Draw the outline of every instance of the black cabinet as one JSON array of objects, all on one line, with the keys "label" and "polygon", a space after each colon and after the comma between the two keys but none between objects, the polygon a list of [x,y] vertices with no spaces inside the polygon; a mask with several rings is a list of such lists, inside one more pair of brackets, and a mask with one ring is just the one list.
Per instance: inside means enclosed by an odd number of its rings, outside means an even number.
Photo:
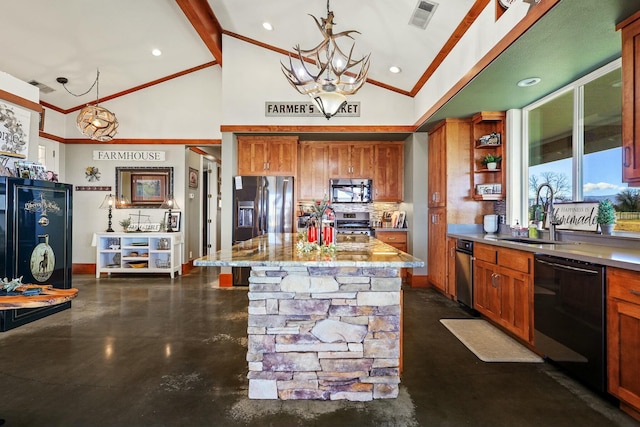
[{"label": "black cabinet", "polygon": [[[0,278],[10,279],[22,277],[22,283],[41,284],[49,284],[56,288],[66,289],[71,288],[72,262],[71,254],[72,238],[72,185],[44,181],[5,177],[0,177]],[[17,309],[0,311],[0,331],[5,331],[71,307],[71,301],[60,305],[31,309]]]}]

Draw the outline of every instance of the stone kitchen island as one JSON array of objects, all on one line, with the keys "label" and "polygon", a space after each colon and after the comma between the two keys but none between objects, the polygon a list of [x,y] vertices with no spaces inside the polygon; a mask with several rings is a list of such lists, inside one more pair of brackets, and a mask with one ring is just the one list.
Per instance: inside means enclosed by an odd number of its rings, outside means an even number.
[{"label": "stone kitchen island", "polygon": [[248,321],[248,360],[249,399],[303,399],[364,401],[397,397],[400,380],[401,337],[401,268],[423,267],[423,262],[374,238],[360,236],[358,241],[338,242],[336,252],[300,251],[297,234],[267,234],[235,245],[229,250],[224,250],[194,261],[195,266],[250,267]]}]

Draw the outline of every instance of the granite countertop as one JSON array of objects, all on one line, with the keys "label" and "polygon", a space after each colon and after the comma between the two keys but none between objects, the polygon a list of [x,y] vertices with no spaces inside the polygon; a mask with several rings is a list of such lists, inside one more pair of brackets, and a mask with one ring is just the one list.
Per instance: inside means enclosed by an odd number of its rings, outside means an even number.
[{"label": "granite countertop", "polygon": [[194,266],[224,266],[229,267],[274,266],[359,267],[384,267],[401,268],[424,267],[423,261],[382,242],[372,237],[363,236],[351,241],[338,241],[336,252],[317,252],[303,253],[297,250],[298,236],[292,232],[282,234],[267,234],[236,244],[229,250],[222,250],[194,261]]},{"label": "granite countertop", "polygon": [[536,243],[516,242],[504,239],[512,239],[512,235],[503,235],[476,233],[448,233],[450,237],[459,238],[492,245],[554,256],[626,269],[640,272],[640,246],[621,247],[605,245],[601,245],[591,242],[567,241],[552,241],[540,239],[524,239],[537,241]]}]

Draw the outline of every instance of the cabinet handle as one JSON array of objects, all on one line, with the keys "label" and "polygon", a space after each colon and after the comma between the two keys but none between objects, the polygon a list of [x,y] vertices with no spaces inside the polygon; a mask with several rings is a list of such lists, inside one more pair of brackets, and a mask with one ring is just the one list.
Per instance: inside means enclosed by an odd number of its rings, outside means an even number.
[{"label": "cabinet handle", "polygon": [[394,237],[388,237],[388,239],[389,241],[394,240],[396,240],[396,238]]},{"label": "cabinet handle", "polygon": [[623,157],[623,167],[631,167],[631,164],[629,160],[631,156],[630,157],[631,151],[631,147],[627,146],[625,148],[624,146]]},{"label": "cabinet handle", "polygon": [[450,249],[450,258],[455,258],[455,250],[452,246]]},{"label": "cabinet handle", "polygon": [[640,291],[634,290],[635,289],[630,289],[629,291],[632,295],[639,296],[640,296]]}]

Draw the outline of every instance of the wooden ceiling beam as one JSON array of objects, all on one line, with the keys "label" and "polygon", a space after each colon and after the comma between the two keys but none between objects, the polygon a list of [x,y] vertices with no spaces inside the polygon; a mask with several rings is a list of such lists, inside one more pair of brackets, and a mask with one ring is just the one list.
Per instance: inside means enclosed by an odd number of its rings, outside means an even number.
[{"label": "wooden ceiling beam", "polygon": [[201,38],[218,63],[222,66],[222,28],[207,0],[176,0],[176,2]]}]

